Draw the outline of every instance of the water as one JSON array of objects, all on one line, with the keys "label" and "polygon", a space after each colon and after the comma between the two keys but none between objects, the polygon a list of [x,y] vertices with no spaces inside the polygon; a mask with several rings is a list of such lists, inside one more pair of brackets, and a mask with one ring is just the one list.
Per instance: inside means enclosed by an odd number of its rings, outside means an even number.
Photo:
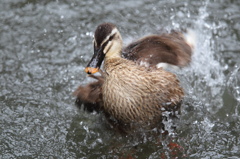
[{"label": "water", "polygon": [[[155,0],[145,1],[103,1],[99,2],[91,1],[78,1],[74,0],[66,1],[6,0],[1,0],[0,5],[0,87],[0,108],[1,112],[0,121],[0,158],[128,158],[166,158],[174,155],[167,145],[171,142],[176,143],[183,149],[175,155],[181,158],[240,158],[240,152],[240,68],[240,2],[236,0],[226,1],[222,0],[196,1],[185,0],[181,1],[172,0],[160,1]],[[83,70],[91,56],[93,52],[92,43],[93,32],[98,24],[104,22],[111,22],[117,24],[126,43],[143,35],[154,33],[164,29],[168,30],[183,28],[192,28],[198,36],[191,66],[180,71],[179,76],[186,93],[186,97],[182,107],[182,114],[177,123],[177,130],[166,137],[160,137],[158,142],[153,137],[145,136],[140,140],[129,137],[124,137],[115,133],[106,125],[101,114],[90,114],[77,109],[74,105],[74,98],[71,94],[78,85],[87,83],[89,80]]]}]

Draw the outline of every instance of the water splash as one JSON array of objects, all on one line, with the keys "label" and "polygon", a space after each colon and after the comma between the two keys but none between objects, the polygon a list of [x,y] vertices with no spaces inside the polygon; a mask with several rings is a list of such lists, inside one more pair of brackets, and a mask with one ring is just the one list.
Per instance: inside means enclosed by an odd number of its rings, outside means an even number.
[{"label": "water splash", "polygon": [[231,73],[229,78],[227,82],[228,90],[235,98],[239,103],[240,101],[240,68],[237,64],[236,66],[234,66],[232,73]]},{"label": "water splash", "polygon": [[188,75],[187,83],[191,83],[193,88],[187,87],[187,91],[191,97],[195,100],[200,100],[205,105],[208,112],[215,113],[223,106],[223,104],[221,95],[223,94],[223,87],[225,82],[224,69],[218,60],[219,57],[215,51],[214,48],[215,43],[213,39],[212,31],[215,29],[212,24],[208,24],[207,19],[209,16],[207,9],[208,1],[206,5],[200,8],[199,11],[200,14],[198,19],[194,25],[194,29],[196,36],[197,41],[196,46],[192,59],[191,67],[188,68],[183,72]]},{"label": "water splash", "polygon": [[236,99],[237,103],[237,105],[235,109],[235,114],[233,114],[237,117],[239,117],[240,109],[239,111],[240,105],[240,67],[237,65],[235,65],[232,72],[229,77],[227,83],[228,88],[228,92]]},{"label": "water splash", "polygon": [[[211,156],[215,158],[235,158],[239,155],[240,131],[239,108],[239,35],[239,1],[224,2],[184,0],[160,1],[155,0],[141,1],[136,5],[135,1],[122,2],[106,0],[95,5],[94,1],[58,1],[54,2],[44,1],[9,0],[0,2],[1,35],[2,34],[0,49],[0,78],[1,82],[0,103],[1,114],[0,119],[0,131],[1,149],[0,158],[95,158],[99,157],[106,158],[118,158],[122,156],[140,158],[159,158],[162,152],[169,151],[168,144],[170,140],[164,140],[162,145],[158,140],[148,139],[143,141],[133,140],[119,136],[106,129],[96,114],[90,115],[74,109],[74,99],[70,99],[73,89],[84,82],[89,83],[83,70],[92,53],[92,32],[99,23],[105,21],[113,22],[122,27],[130,37],[148,34],[158,27],[173,29],[185,28],[189,27],[195,29],[198,36],[197,48],[193,56],[193,62],[190,67],[183,70],[183,74],[187,97],[183,107],[183,112],[177,127],[178,133],[171,136],[184,147],[189,155],[184,158],[207,158]],[[228,96],[223,106],[222,99],[223,89],[227,89]],[[233,113],[226,113],[232,103]],[[224,78],[223,72],[230,75]],[[172,123],[168,123],[169,132]],[[217,119],[220,115],[225,120]]]}]

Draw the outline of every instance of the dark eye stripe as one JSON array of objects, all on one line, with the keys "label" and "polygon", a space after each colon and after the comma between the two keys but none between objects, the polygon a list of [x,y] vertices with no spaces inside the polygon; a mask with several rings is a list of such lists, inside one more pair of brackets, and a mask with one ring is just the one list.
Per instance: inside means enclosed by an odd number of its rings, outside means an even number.
[{"label": "dark eye stripe", "polygon": [[112,37],[111,35],[108,41],[111,41],[114,37],[116,34],[117,33],[113,34]]},{"label": "dark eye stripe", "polygon": [[109,40],[105,42],[102,46],[103,50],[105,48],[109,41]]},{"label": "dark eye stripe", "polygon": [[108,42],[112,40],[116,34],[117,33],[114,34],[111,36],[109,38],[102,46],[104,49],[105,47],[108,43]]},{"label": "dark eye stripe", "polygon": [[[108,42],[112,40],[116,34],[117,33],[114,34],[111,36],[109,38],[104,44],[103,42],[102,49],[103,47],[103,51],[106,46],[107,46]],[[110,48],[106,51],[108,52]]]},{"label": "dark eye stripe", "polygon": [[[104,49],[107,45],[109,42],[110,41],[113,39],[116,34],[116,33],[109,37],[109,40],[106,41],[102,46],[103,50],[104,50]],[[106,53],[110,50],[111,46],[110,46],[106,52]]]}]

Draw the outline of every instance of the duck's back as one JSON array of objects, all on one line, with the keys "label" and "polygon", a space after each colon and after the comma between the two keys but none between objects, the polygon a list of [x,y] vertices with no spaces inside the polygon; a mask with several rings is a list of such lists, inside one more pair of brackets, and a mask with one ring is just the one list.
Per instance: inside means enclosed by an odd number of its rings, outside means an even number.
[{"label": "duck's back", "polygon": [[113,58],[105,61],[106,76],[102,89],[103,98],[104,106],[104,111],[111,115],[118,120],[125,123],[138,122],[154,122],[159,119],[160,120],[163,109],[170,109],[174,110],[176,105],[182,100],[183,95],[183,91],[175,75],[160,68],[148,68],[142,67],[131,61],[125,59],[119,58]]}]

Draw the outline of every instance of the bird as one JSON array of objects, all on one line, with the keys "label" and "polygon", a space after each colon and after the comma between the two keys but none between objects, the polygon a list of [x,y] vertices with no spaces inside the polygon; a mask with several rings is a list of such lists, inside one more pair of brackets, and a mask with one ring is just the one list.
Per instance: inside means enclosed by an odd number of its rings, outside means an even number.
[{"label": "bird", "polygon": [[[83,86],[81,85],[73,94],[77,97],[76,104],[80,106],[83,105],[85,110],[91,111],[103,112],[110,124],[125,132],[133,129],[146,128],[153,128],[162,125],[163,113],[168,111],[173,117],[180,112],[181,104],[184,97],[184,91],[180,84],[180,82],[175,74],[167,70],[169,66],[176,68],[181,68],[190,64],[195,41],[180,32],[174,31],[167,33],[149,35],[139,39],[123,48],[123,41],[120,33],[115,24],[109,23],[101,23],[95,30],[93,43],[94,47],[94,53],[91,59],[85,68],[85,72],[92,78],[98,80]],[[93,75],[97,72],[100,72],[100,76]],[[103,70],[101,68],[102,63],[104,63]]]}]

